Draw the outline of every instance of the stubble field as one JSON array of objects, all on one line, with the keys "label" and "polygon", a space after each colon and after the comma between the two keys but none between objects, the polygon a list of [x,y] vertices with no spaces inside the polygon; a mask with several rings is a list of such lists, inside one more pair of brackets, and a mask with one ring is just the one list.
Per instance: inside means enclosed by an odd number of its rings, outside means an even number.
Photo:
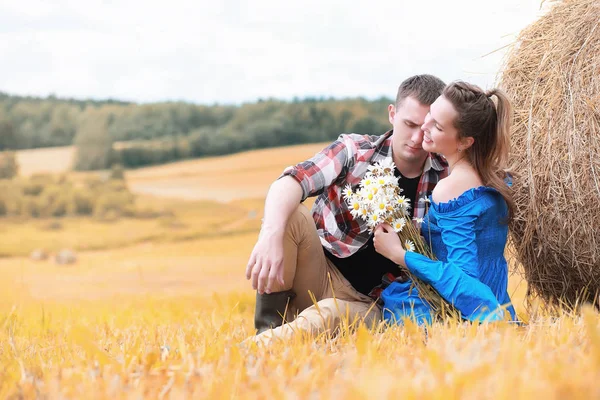
[{"label": "stubble field", "polygon": [[[239,346],[252,332],[254,295],[242,273],[258,232],[264,197],[269,185],[284,167],[315,154],[323,145],[308,145],[243,153],[231,156],[182,162],[127,172],[127,182],[144,206],[171,210],[167,219],[125,219],[110,223],[83,218],[66,219],[50,230],[51,220],[4,220],[0,226],[0,352],[0,398],[314,398],[530,398],[543,395],[551,399],[600,397],[600,321],[595,311],[551,317],[524,309],[525,285],[518,274],[511,275],[510,290],[517,310],[528,325],[520,327],[506,325],[474,326],[453,321],[431,327],[426,333],[414,325],[369,331],[362,327],[353,332],[347,330],[335,339],[298,337],[290,342],[278,342],[267,348]],[[60,172],[68,168],[69,148],[59,153],[20,153],[21,173]],[[62,247],[76,250],[78,258],[76,265],[56,265],[51,256]],[[46,248],[51,258],[40,261],[30,260],[30,251]]]}]

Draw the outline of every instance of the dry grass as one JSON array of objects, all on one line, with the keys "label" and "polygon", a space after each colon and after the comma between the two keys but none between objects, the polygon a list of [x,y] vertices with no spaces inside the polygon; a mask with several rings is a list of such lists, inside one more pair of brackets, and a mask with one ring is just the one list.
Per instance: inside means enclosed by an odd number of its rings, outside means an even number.
[{"label": "dry grass", "polygon": [[485,327],[450,323],[432,326],[426,334],[410,323],[403,327],[371,332],[363,328],[354,333],[345,332],[335,340],[296,338],[286,343],[276,342],[269,348],[240,348],[239,343],[251,333],[253,297],[249,290],[216,287],[217,294],[209,295],[214,286],[200,286],[196,294],[162,295],[158,290],[144,295],[115,295],[92,300],[79,298],[77,303],[67,303],[63,298],[39,301],[24,294],[3,292],[0,316],[0,397],[99,398],[351,398],[466,398],[478,399],[493,398],[528,399],[535,395],[552,399],[573,398],[597,398],[600,394],[597,381],[600,377],[600,325],[596,312],[585,308],[582,316],[564,315],[554,319],[539,317],[525,329],[498,324]]},{"label": "dry grass", "polygon": [[[238,346],[252,331],[254,296],[243,276],[244,266],[256,238],[260,213],[248,220],[249,212],[262,207],[262,199],[249,197],[229,204],[140,198],[151,206],[172,208],[189,230],[186,234],[165,228],[156,221],[132,220],[101,226],[86,220],[68,222],[54,235],[104,243],[103,250],[83,251],[76,265],[59,267],[47,262],[36,263],[20,256],[0,260],[0,398],[295,398],[474,398],[528,398],[545,395],[550,399],[600,397],[600,320],[594,311],[584,308],[583,313],[549,318],[542,314],[526,313],[522,302],[526,287],[517,275],[512,275],[509,283],[517,311],[531,321],[527,328],[502,325],[477,326],[452,322],[432,326],[426,334],[412,324],[373,332],[361,328],[332,340],[298,337],[287,343],[275,343],[269,349]],[[130,178],[147,184],[192,173],[201,175],[208,165],[194,169],[194,161],[188,165],[174,165],[138,171]],[[224,158],[212,163],[231,166],[231,171],[210,187],[214,194],[238,182],[245,166]],[[15,240],[49,242],[52,236],[27,223],[21,230],[11,230]],[[284,166],[306,156],[294,150],[289,153],[290,161],[263,166],[265,188]],[[260,162],[270,155],[256,151],[254,162]],[[10,237],[9,230],[0,235],[0,242]],[[276,158],[282,150],[272,150]]]}]

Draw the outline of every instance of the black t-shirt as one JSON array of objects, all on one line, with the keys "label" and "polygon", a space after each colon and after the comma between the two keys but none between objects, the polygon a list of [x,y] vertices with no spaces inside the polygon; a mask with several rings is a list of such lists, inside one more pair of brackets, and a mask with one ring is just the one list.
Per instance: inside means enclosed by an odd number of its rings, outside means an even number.
[{"label": "black t-shirt", "polygon": [[[358,292],[368,295],[372,289],[380,284],[384,275],[390,272],[395,276],[399,276],[401,271],[397,264],[376,252],[373,242],[373,234],[368,241],[360,250],[346,258],[339,258],[333,255],[328,251],[324,249],[325,254]],[[421,176],[414,178],[404,178],[399,171],[395,168],[395,176],[399,178],[398,183],[401,189],[403,190],[401,194],[407,197],[410,201],[411,207],[409,213],[411,219],[413,214],[413,206],[417,196],[417,189]]]}]

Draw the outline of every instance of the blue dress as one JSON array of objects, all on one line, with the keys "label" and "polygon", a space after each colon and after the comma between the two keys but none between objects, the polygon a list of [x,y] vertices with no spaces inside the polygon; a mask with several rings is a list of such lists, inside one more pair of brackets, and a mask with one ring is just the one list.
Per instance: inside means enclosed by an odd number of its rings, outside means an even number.
[{"label": "blue dress", "polygon": [[[452,201],[437,204],[430,200],[430,207],[421,227],[421,234],[430,245],[438,261],[434,261],[415,252],[407,252],[405,258],[407,268],[417,277],[433,286],[445,299],[461,312],[462,318],[472,321],[494,321],[507,319],[518,320],[507,291],[508,281],[508,268],[504,253],[508,232],[508,226],[503,220],[507,215],[507,205],[500,193],[492,188],[482,186],[468,190]],[[419,324],[432,322],[432,311],[428,304],[419,298],[415,288],[411,288],[412,281],[402,282],[392,282],[381,294],[383,305],[383,318],[390,322],[402,323],[402,319],[408,317],[415,319]]]}]

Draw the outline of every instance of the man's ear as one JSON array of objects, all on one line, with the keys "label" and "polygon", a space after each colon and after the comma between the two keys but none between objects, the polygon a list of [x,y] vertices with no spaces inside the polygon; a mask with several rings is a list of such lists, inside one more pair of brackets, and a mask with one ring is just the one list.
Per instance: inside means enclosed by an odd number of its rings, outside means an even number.
[{"label": "man's ear", "polygon": [[393,125],[394,124],[395,112],[395,106],[392,104],[391,103],[388,107],[389,122]]}]

